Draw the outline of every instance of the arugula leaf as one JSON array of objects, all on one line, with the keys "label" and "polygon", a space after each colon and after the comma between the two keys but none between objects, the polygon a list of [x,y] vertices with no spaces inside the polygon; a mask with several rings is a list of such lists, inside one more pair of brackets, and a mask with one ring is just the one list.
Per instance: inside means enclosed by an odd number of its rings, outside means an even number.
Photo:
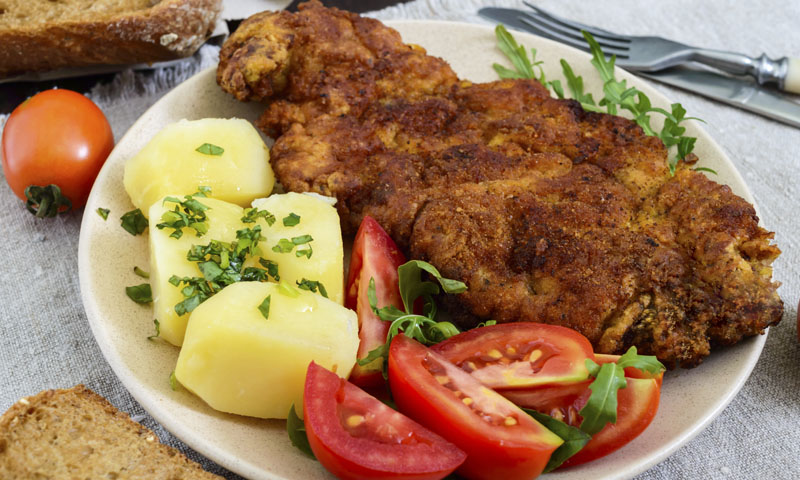
[{"label": "arugula leaf", "polygon": [[213,144],[208,143],[204,143],[194,150],[198,152],[206,155],[217,156],[221,156],[224,152],[223,148]]},{"label": "arugula leaf", "polygon": [[[436,320],[437,309],[432,296],[440,292],[439,285],[447,293],[463,293],[467,288],[463,282],[442,277],[438,270],[429,263],[418,260],[412,260],[398,267],[398,284],[405,311],[389,305],[378,308],[375,281],[370,278],[367,294],[371,309],[381,320],[391,322],[385,343],[369,352],[366,358],[357,361],[363,366],[383,357],[383,373],[385,378],[390,342],[399,332],[426,345],[434,344],[460,333],[456,326],[449,322]],[[413,309],[416,299],[423,298],[423,315],[414,314]],[[440,285],[429,281],[423,281],[421,277],[423,271],[427,272],[437,279]]]},{"label": "arugula leaf", "polygon": [[294,404],[293,403],[287,417],[287,432],[291,443],[309,457],[316,459],[316,458],[309,444],[305,427],[303,420],[297,415]]},{"label": "arugula leaf", "polygon": [[591,439],[590,435],[578,428],[573,427],[548,415],[526,408],[521,408],[546,428],[561,438],[564,442],[552,454],[542,473],[548,473],[558,468],[565,461],[582,449]]},{"label": "arugula leaf", "polygon": [[267,295],[265,298],[258,307],[258,309],[261,313],[265,319],[269,319],[270,304],[271,300],[271,295]]},{"label": "arugula leaf", "polygon": [[600,366],[587,358],[586,364],[595,379],[588,387],[592,393],[584,406],[579,413],[583,419],[579,429],[593,436],[604,428],[607,423],[616,423],[617,415],[617,394],[618,390],[627,386],[623,370],[613,363],[607,363]]},{"label": "arugula leaf", "polygon": [[651,374],[654,375],[658,375],[666,370],[665,366],[654,356],[644,355],[638,355],[636,346],[631,346],[626,353],[619,358],[616,363],[618,367],[623,369],[628,367],[632,367]]},{"label": "arugula leaf", "polygon": [[[605,112],[616,115],[622,110],[630,112],[632,118],[643,130],[647,135],[656,136],[662,140],[666,148],[675,147],[676,154],[668,159],[669,172],[673,175],[680,161],[685,159],[694,149],[696,138],[684,136],[685,128],[680,125],[684,120],[697,119],[685,116],[686,112],[678,103],[671,105],[671,112],[652,106],[651,102],[645,94],[634,87],[628,87],[625,80],[620,81],[616,79],[614,72],[616,57],[612,56],[607,60],[600,46],[588,32],[582,31],[583,35],[589,45],[592,56],[591,62],[597,71],[602,82],[604,96],[597,104],[591,94],[584,91],[583,79],[575,74],[571,66],[564,59],[560,61],[570,94],[586,111]],[[547,81],[540,61],[535,60],[536,50],[531,48],[532,56],[529,60],[523,47],[517,44],[513,37],[501,24],[495,28],[498,48],[509,58],[516,70],[512,70],[499,64],[492,65],[500,78],[523,78],[536,79],[555,94],[559,98],[565,98],[560,81]],[[664,116],[664,124],[660,132],[655,131],[651,125],[651,113],[658,113]]]},{"label": "arugula leaf", "polygon": [[139,208],[128,212],[127,212],[120,217],[122,228],[134,236],[141,234],[148,226],[148,221]]},{"label": "arugula leaf", "polygon": [[107,220],[110,210],[105,208],[98,208],[96,211],[101,218],[103,218],[103,220]]},{"label": "arugula leaf", "polygon": [[600,111],[600,109],[596,106],[595,101],[591,93],[584,93],[583,78],[575,75],[570,65],[563,59],[560,62],[563,73],[567,81],[567,86],[573,99],[577,100],[585,110]]},{"label": "arugula leaf", "polygon": [[135,302],[143,304],[152,302],[152,295],[151,288],[149,283],[144,283],[139,285],[126,287],[125,290],[128,297]]}]

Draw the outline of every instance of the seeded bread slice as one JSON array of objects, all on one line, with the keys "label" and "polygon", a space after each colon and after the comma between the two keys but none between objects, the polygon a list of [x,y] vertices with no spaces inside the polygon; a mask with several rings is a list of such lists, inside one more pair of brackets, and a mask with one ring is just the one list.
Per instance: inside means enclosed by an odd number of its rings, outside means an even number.
[{"label": "seeded bread slice", "polygon": [[193,54],[211,34],[222,7],[223,0],[0,0],[0,78],[27,72],[90,65],[148,63],[184,57]]},{"label": "seeded bread slice", "polygon": [[162,479],[166,480],[217,479],[223,478],[209,473],[174,449],[159,442],[155,434],[144,426],[132,421],[128,415],[118,410],[102,397],[82,385],[64,390],[50,390],[19,400],[0,419],[0,480],[54,479]]}]

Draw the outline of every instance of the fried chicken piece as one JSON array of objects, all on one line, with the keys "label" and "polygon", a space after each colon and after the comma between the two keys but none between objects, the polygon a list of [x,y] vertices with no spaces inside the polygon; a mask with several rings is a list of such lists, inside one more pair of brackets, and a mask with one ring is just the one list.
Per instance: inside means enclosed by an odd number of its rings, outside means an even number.
[{"label": "fried chicken piece", "polygon": [[247,19],[223,46],[217,81],[240,100],[265,100],[270,103],[257,125],[276,139],[271,155],[278,178],[286,189],[335,196],[345,232],[354,233],[364,215],[373,215],[411,257],[431,261],[445,276],[466,281],[468,292],[448,298],[450,312],[463,327],[491,318],[501,321],[536,321],[570,326],[587,336],[600,353],[623,353],[631,344],[671,366],[697,366],[715,345],[729,345],[779,322],[783,309],[769,266],[781,251],[769,244],[772,234],[759,227],[752,205],[682,163],[673,177],[667,167],[667,152],[659,139],[646,136],[636,124],[620,117],[584,111],[576,101],[553,99],[542,85],[532,80],[508,80],[479,84],[459,80],[446,63],[417,47],[403,44],[397,32],[376,21],[309,2],[296,13],[263,13]]}]

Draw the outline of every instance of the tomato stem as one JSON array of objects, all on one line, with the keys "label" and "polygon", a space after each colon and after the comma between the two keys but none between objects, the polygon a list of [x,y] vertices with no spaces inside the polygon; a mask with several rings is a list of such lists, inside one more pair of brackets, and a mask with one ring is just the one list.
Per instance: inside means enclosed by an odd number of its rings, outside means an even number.
[{"label": "tomato stem", "polygon": [[62,195],[60,188],[56,184],[52,184],[45,187],[33,185],[27,187],[24,192],[27,198],[26,209],[38,218],[51,218],[61,213],[67,212],[71,209],[72,205],[71,201],[66,197]]}]

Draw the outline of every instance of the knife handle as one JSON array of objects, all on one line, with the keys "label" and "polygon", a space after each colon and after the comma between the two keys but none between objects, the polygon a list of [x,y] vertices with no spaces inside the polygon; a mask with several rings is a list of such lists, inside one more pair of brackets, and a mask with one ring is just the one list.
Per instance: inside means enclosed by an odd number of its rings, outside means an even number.
[{"label": "knife handle", "polygon": [[800,93],[800,59],[783,57],[777,60],[772,59],[763,54],[757,58],[735,53],[715,50],[701,49],[692,49],[691,59],[700,63],[711,66],[735,75],[750,75],[756,79],[759,84],[775,83],[782,90],[793,93]]},{"label": "knife handle", "polygon": [[787,71],[782,88],[786,91],[791,93],[800,94],[800,59],[796,58],[788,58],[788,64]]}]

